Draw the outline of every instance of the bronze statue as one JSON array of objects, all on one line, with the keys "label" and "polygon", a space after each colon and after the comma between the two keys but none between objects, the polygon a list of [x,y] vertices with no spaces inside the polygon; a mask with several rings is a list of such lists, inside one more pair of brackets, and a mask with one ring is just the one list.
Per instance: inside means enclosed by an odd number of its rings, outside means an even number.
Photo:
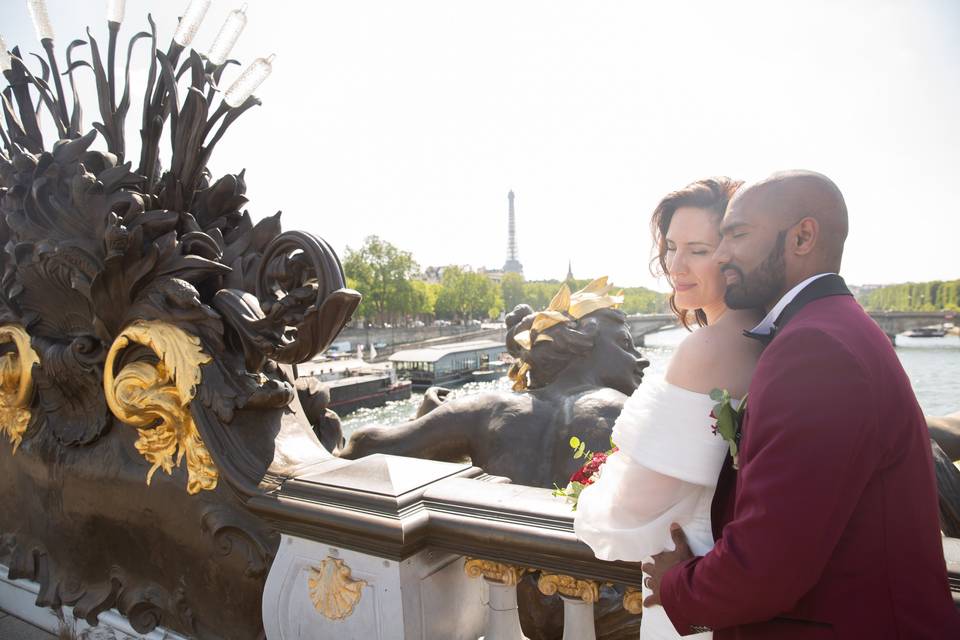
[{"label": "bronze statue", "polygon": [[[507,318],[507,349],[516,360],[510,371],[515,391],[494,391],[446,400],[446,389],[429,388],[415,420],[392,427],[366,427],[356,430],[340,455],[354,459],[374,452],[447,460],[467,458],[492,475],[505,476],[515,483],[542,487],[565,486],[570,476],[583,462],[573,459],[569,441],[572,435],[582,439],[591,451],[609,450],[611,429],[627,398],[642,381],[643,371],[649,364],[636,349],[624,314],[618,308],[623,295],[613,295],[604,277],[572,295],[565,284],[546,310],[535,314],[529,305],[518,305]],[[518,586],[521,624],[530,640],[558,640],[562,635],[562,604],[558,598],[541,595],[532,576],[525,577]],[[623,611],[621,590],[604,587],[596,611],[598,638],[605,640],[637,638],[640,618]]]},{"label": "bronze statue", "polygon": [[400,425],[387,427],[369,426],[355,431],[340,456],[354,459],[376,452],[444,460],[469,459],[490,474],[508,477],[515,483],[542,487],[563,486],[579,465],[572,457],[568,441],[574,435],[586,442],[589,449],[599,451],[609,449],[611,428],[625,401],[642,380],[643,370],[649,364],[636,350],[624,314],[616,308],[622,301],[622,296],[611,295],[605,277],[572,295],[565,285],[547,310],[535,314],[528,305],[519,305],[507,318],[507,350],[517,359],[511,372],[518,392],[494,391],[437,402],[441,394],[429,390],[418,418]]},{"label": "bronze statue", "polygon": [[960,460],[960,411],[948,415],[942,416],[926,416],[926,420],[931,437],[943,450],[948,457],[953,460]]}]

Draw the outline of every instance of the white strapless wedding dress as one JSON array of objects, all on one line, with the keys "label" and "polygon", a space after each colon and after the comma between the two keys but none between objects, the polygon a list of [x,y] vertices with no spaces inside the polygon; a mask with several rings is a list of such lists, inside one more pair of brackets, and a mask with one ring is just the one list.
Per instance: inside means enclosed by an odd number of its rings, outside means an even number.
[{"label": "white strapless wedding dress", "polygon": [[[728,449],[727,443],[712,431],[714,420],[709,416],[715,403],[707,395],[691,391],[663,381],[651,381],[641,384],[627,401],[613,428],[612,439],[619,449],[601,468],[599,479],[581,493],[574,523],[576,535],[591,547],[601,560],[641,561],[661,551],[675,548],[669,532],[671,523],[681,524],[694,555],[703,555],[713,547],[710,511],[717,480]],[[644,608],[640,640],[676,640],[680,638],[662,607]],[[711,632],[682,636],[702,640],[712,638]],[[644,586],[644,598],[650,593]]]}]

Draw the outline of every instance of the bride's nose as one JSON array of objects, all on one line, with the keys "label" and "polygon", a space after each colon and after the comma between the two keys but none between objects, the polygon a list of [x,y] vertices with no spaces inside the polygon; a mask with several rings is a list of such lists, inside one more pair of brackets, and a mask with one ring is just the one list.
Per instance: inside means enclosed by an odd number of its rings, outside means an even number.
[{"label": "bride's nose", "polygon": [[685,274],[687,271],[686,259],[682,256],[682,252],[678,250],[679,251],[674,252],[671,259],[667,262],[667,271],[670,276],[675,276]]}]

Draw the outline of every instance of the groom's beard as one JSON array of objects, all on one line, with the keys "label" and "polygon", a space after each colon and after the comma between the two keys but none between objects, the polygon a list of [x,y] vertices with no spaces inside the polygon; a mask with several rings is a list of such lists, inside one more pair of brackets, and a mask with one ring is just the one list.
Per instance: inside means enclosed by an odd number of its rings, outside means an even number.
[{"label": "groom's beard", "polygon": [[785,248],[786,231],[782,231],[778,235],[775,245],[762,264],[747,275],[740,268],[733,265],[722,266],[722,271],[735,271],[739,276],[739,282],[727,286],[724,298],[726,305],[731,309],[742,309],[765,308],[775,303],[776,296],[783,291],[786,279],[784,254]]}]

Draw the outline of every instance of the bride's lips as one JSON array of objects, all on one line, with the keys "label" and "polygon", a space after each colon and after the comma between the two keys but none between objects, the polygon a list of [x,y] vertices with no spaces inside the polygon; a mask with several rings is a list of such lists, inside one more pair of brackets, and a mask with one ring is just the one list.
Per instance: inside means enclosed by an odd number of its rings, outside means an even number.
[{"label": "bride's lips", "polygon": [[690,290],[696,286],[696,284],[675,284],[674,287],[677,292],[685,292]]}]

